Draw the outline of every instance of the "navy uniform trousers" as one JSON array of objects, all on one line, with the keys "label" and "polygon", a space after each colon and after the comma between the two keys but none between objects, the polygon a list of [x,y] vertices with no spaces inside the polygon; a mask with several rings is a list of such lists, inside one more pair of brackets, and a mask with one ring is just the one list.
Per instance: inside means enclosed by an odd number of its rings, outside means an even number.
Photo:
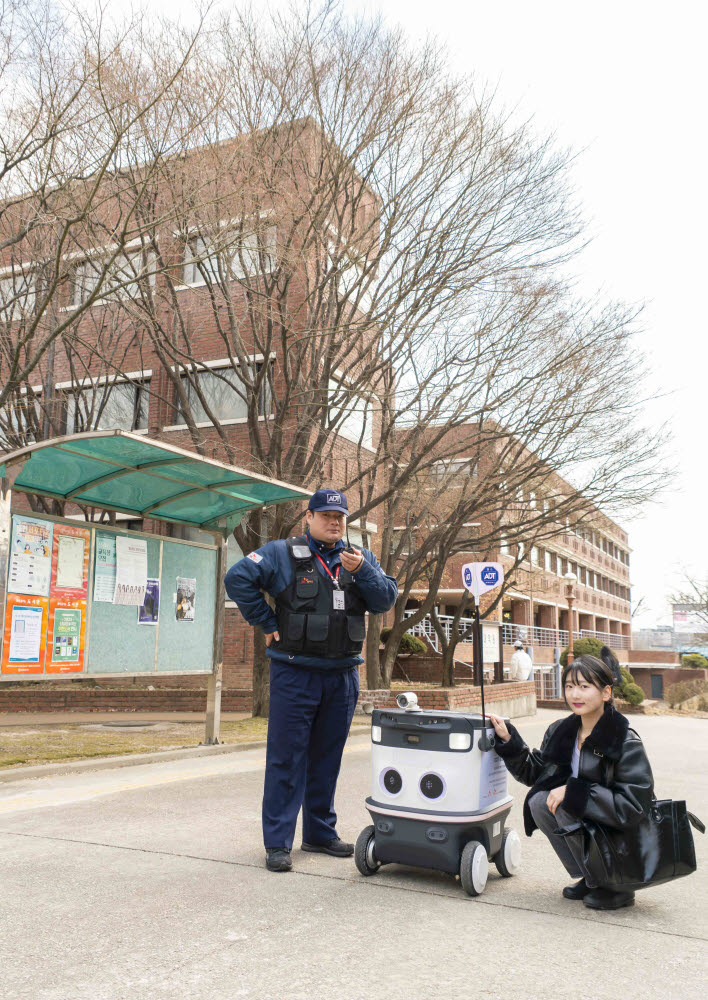
[{"label": "navy uniform trousers", "polygon": [[272,660],[270,668],[270,704],[262,820],[265,847],[291,850],[299,809],[303,809],[302,836],[306,843],[325,844],[337,837],[334,797],[344,747],[357,701],[359,689],[358,670],[355,666],[342,672],[324,673],[295,667]]}]

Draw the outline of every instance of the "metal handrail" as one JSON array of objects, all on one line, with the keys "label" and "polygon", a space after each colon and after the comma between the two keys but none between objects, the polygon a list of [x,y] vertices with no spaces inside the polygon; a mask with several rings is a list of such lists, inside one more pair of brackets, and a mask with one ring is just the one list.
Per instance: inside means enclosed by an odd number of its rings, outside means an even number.
[{"label": "metal handrail", "polygon": [[[511,623],[502,623],[502,637],[504,645],[511,645],[518,640],[532,646],[557,647],[563,648],[568,645],[569,635],[568,630],[548,628]],[[596,638],[605,644],[616,649],[631,649],[631,637],[615,634],[583,629],[573,631],[573,641],[584,638]],[[426,615],[421,621],[411,627],[408,631],[417,636],[427,638],[436,652],[440,653],[440,644],[430,615]],[[438,620],[448,641],[452,633],[453,616],[439,615]],[[473,618],[461,618],[458,623],[458,637],[462,636],[472,628]],[[407,618],[415,614],[415,610],[404,611],[404,617]]]}]

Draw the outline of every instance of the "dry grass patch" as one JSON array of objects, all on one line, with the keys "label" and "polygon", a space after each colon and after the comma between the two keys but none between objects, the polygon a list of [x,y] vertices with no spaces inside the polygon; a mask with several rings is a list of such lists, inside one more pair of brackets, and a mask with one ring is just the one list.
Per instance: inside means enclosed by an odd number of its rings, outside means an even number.
[{"label": "dry grass patch", "polygon": [[[0,769],[62,761],[82,760],[98,757],[143,753],[171,749],[195,747],[204,741],[204,723],[180,723],[162,722],[144,729],[98,728],[98,724],[62,725],[38,729],[30,726],[20,726],[0,730]],[[220,741],[229,744],[264,739],[267,732],[267,720],[260,718],[249,718],[233,722],[222,722]]]}]

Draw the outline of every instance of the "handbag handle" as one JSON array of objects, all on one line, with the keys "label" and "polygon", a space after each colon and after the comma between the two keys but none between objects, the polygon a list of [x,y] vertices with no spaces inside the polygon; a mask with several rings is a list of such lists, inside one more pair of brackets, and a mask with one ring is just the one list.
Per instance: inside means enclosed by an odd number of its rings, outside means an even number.
[{"label": "handbag handle", "polygon": [[688,810],[686,814],[692,826],[701,833],[705,835],[705,824],[692,813]]}]

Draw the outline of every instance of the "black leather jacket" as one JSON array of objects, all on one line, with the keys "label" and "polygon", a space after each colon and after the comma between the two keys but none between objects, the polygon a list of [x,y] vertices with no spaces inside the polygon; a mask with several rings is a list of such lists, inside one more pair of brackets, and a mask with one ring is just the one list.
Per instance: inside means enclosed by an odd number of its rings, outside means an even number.
[{"label": "black leather jacket", "polygon": [[653,796],[653,776],[647,756],[638,734],[630,728],[628,719],[609,705],[581,748],[578,778],[571,777],[571,759],[581,717],[573,714],[552,724],[545,733],[540,750],[530,750],[514,726],[507,725],[512,737],[506,744],[497,739],[495,749],[513,776],[524,784],[532,786],[524,804],[524,823],[526,832],[529,836],[536,827],[528,803],[535,793],[566,785],[566,792],[561,806],[578,819],[586,817],[609,827],[620,829],[636,824],[648,812]]}]

